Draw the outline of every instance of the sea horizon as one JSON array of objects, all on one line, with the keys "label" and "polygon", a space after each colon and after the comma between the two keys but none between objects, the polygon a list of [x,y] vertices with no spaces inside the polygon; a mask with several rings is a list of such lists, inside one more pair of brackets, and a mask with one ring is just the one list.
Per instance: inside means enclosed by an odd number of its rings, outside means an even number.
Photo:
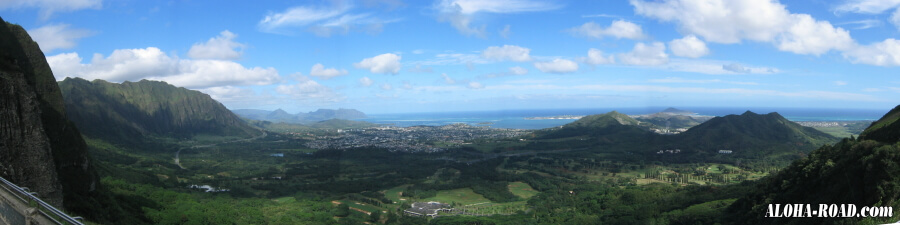
[{"label": "sea horizon", "polygon": [[[366,118],[356,120],[386,125],[403,127],[416,126],[438,126],[461,123],[477,126],[489,126],[495,128],[526,129],[541,129],[561,126],[576,119],[543,119],[529,120],[528,117],[544,117],[570,115],[577,116],[600,114],[615,111],[628,115],[642,115],[660,112],[669,107],[623,107],[621,108],[590,108],[558,109],[527,109],[470,111],[440,112],[386,113],[368,114]],[[761,107],[672,107],[677,109],[690,111],[701,116],[724,116],[734,114],[742,114],[747,111],[759,114],[778,113],[791,121],[799,122],[804,121],[873,121],[878,119],[890,109],[850,109],[816,108]]]}]

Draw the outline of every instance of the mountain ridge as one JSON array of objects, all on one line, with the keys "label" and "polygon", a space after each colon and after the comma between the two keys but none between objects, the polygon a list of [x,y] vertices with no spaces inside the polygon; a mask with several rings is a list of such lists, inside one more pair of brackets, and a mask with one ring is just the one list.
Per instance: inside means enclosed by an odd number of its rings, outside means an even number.
[{"label": "mountain ridge", "polygon": [[317,122],[335,119],[349,120],[366,118],[368,117],[364,113],[354,109],[346,109],[342,108],[336,109],[320,109],[306,113],[302,112],[291,114],[280,108],[272,111],[253,109],[236,109],[230,111],[243,118],[263,121],[291,123],[308,124],[312,124]]},{"label": "mountain ridge", "polygon": [[[174,86],[161,81],[142,80],[138,82],[123,82],[119,84],[100,80],[89,81],[79,78],[68,78],[58,83],[66,99],[66,107],[70,108],[69,117],[84,130],[85,135],[96,137],[103,137],[131,143],[141,143],[144,136],[151,135],[183,139],[202,134],[222,136],[234,136],[249,137],[257,135],[261,132],[250,126],[208,95],[200,92]],[[105,126],[95,126],[100,123],[108,124]]]}]

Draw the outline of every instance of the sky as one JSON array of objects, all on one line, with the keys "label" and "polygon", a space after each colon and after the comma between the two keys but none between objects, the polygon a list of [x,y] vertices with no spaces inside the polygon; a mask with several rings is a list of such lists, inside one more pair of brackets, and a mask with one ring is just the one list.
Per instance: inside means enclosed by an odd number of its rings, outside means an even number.
[{"label": "sky", "polygon": [[643,107],[794,107],[882,109],[886,111],[900,103],[900,0],[622,0],[586,1],[544,0],[442,0],[426,1],[382,0],[276,1],[1,0],[0,18],[23,26],[42,49],[58,81],[70,77],[116,82],[158,80],[208,94],[230,109],[283,109],[292,113],[313,111],[320,108],[352,108],[368,113],[385,113],[538,109]]}]

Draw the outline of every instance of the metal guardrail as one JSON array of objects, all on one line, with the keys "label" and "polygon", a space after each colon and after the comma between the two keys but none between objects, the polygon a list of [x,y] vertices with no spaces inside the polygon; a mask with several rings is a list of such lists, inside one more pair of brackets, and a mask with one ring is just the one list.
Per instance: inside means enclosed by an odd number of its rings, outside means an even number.
[{"label": "metal guardrail", "polygon": [[[31,212],[34,216],[43,217],[42,220],[54,224],[67,225],[65,224],[78,225],[83,225],[83,223],[77,219],[70,216],[38,198],[25,188],[20,187],[5,179],[0,176],[0,191],[4,191],[6,195],[2,195],[5,201],[0,204],[0,213],[7,217],[12,213],[18,213],[21,217],[12,215],[15,222],[9,221],[15,223],[21,219],[22,224],[26,224],[26,220],[30,222],[33,216],[29,215],[29,209],[21,209],[22,205],[36,210],[36,212]],[[14,196],[16,199],[8,199],[8,195]],[[36,203],[39,207],[31,207],[32,203]],[[19,200],[18,204],[14,203],[15,200]]]}]

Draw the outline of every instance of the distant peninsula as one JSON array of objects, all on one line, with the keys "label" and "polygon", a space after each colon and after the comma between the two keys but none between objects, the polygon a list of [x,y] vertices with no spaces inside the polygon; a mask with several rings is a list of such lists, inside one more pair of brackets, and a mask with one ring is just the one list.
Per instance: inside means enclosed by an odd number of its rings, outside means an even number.
[{"label": "distant peninsula", "polygon": [[291,114],[281,109],[278,109],[273,111],[253,109],[236,109],[231,111],[239,116],[248,119],[275,122],[293,123],[300,124],[310,124],[322,121],[335,119],[348,120],[367,118],[366,114],[360,111],[353,109],[346,109],[340,108],[338,109],[318,109],[318,110],[306,113],[301,112],[296,114]]},{"label": "distant peninsula", "polygon": [[523,119],[528,120],[548,120],[567,119],[576,120],[580,119],[584,117],[583,115],[563,115],[559,116],[555,116],[537,117],[526,117]]}]

